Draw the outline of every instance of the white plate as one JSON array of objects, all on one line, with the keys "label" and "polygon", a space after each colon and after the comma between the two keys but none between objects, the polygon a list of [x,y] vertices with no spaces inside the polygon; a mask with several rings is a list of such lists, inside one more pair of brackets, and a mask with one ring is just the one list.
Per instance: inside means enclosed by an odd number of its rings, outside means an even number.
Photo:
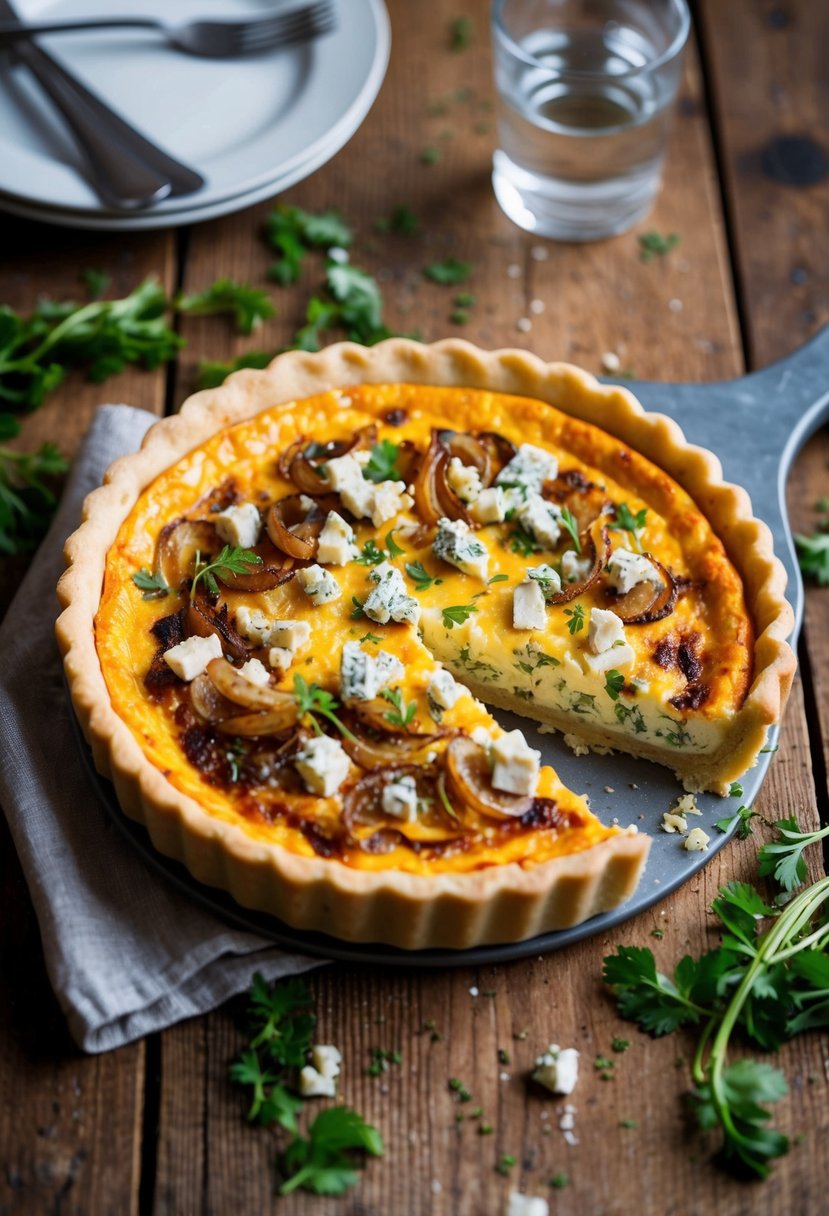
[{"label": "white plate", "polygon": [[65,210],[43,207],[0,194],[0,210],[23,218],[70,228],[104,231],[125,231],[159,229],[198,223],[241,210],[281,193],[305,178],[329,160],[347,140],[347,135],[317,149],[314,159],[294,166],[290,172],[260,186],[255,190],[205,206],[190,205],[187,209],[160,213],[158,207],[127,214]]},{"label": "white plate", "polygon": [[[210,219],[220,204],[234,200],[230,211],[293,183],[329,158],[355,131],[373,103],[385,73],[390,43],[388,19],[382,0],[335,0],[338,19],[336,31],[310,43],[257,57],[233,60],[204,60],[175,51],[160,38],[144,31],[114,31],[54,36],[42,43],[126,118],[173,155],[196,167],[207,179],[206,187],[193,195],[165,201],[125,223],[125,217],[102,208],[81,174],[72,142],[25,68],[9,66],[8,56],[0,56],[0,189],[7,209],[35,208],[63,213],[63,222],[71,223],[70,213],[86,212],[85,221],[75,226],[92,227],[93,216],[114,221],[105,227],[130,228],[189,222],[181,217],[202,209]],[[262,15],[280,6],[260,0],[181,0],[177,0],[174,17]],[[27,18],[112,13],[111,0],[19,0],[20,14]],[[166,0],[133,0],[129,8],[140,15],[168,16],[171,7]]]}]

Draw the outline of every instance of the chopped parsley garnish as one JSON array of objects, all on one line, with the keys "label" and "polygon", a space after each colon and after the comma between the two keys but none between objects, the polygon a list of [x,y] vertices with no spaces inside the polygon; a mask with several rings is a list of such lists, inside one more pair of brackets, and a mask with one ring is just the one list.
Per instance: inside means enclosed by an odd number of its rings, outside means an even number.
[{"label": "chopped parsley garnish", "polygon": [[372,1048],[370,1053],[371,1057],[371,1062],[365,1071],[366,1075],[376,1077],[388,1071],[390,1064],[394,1064],[399,1065],[402,1061],[402,1056],[400,1052],[396,1050],[390,1050],[379,1048]]},{"label": "chopped parsley garnish", "polygon": [[448,1082],[449,1089],[456,1095],[459,1103],[466,1103],[470,1101],[472,1097],[471,1093],[459,1078],[451,1077]]},{"label": "chopped parsley garnish", "polygon": [[81,272],[79,278],[86,288],[89,300],[98,300],[104,295],[108,288],[111,281],[111,276],[105,272],[93,268],[89,268]]},{"label": "chopped parsley garnish", "polygon": [[517,1159],[515,1155],[503,1153],[499,1158],[495,1166],[496,1172],[503,1176],[508,1176],[510,1170],[517,1163]]},{"label": "chopped parsley garnish", "polygon": [[476,299],[473,293],[463,292],[457,294],[454,298],[454,304],[456,308],[463,309],[470,309],[474,304]]},{"label": "chopped parsley garnish", "polygon": [[614,1053],[624,1053],[630,1046],[630,1041],[626,1039],[618,1037],[614,1037],[611,1043],[611,1047]]},{"label": "chopped parsley garnish", "polygon": [[511,1064],[511,1058],[506,1049],[500,1048],[498,1050],[498,1060],[501,1065],[508,1066]]},{"label": "chopped parsley garnish", "polygon": [[384,713],[384,718],[392,725],[407,728],[414,718],[417,711],[417,702],[414,701],[404,704],[400,689],[382,688],[379,695],[389,702],[394,708]]},{"label": "chopped parsley garnish", "polygon": [[610,669],[606,674],[605,690],[607,694],[613,701],[617,701],[625,681],[623,674],[615,669]]},{"label": "chopped parsley garnish", "polygon": [[450,50],[456,54],[467,49],[470,44],[472,38],[474,27],[472,19],[468,16],[461,15],[453,19],[450,24]]},{"label": "chopped parsley garnish", "polygon": [[406,204],[396,206],[389,219],[384,217],[376,221],[374,226],[376,231],[382,233],[390,232],[398,235],[407,236],[415,235],[421,227],[421,221]]},{"label": "chopped parsley garnish", "polygon": [[655,257],[665,255],[675,248],[680,242],[679,234],[673,233],[664,236],[656,231],[649,231],[639,235],[638,240],[640,251],[640,261],[649,262]]},{"label": "chopped parsley garnish", "polygon": [[415,590],[419,592],[426,590],[433,585],[438,586],[443,582],[442,578],[431,576],[420,561],[405,563],[405,569],[407,573],[415,582]]},{"label": "chopped parsley garnish", "polygon": [[423,276],[433,282],[444,285],[454,285],[466,282],[472,273],[472,264],[452,257],[448,257],[442,261],[432,263],[423,268]]},{"label": "chopped parsley garnish", "polygon": [[614,506],[614,520],[609,524],[610,530],[627,531],[631,536],[637,549],[641,552],[641,537],[646,525],[647,508],[643,508],[634,514],[626,502],[620,502]]},{"label": "chopped parsley garnish", "polygon": [[363,602],[359,600],[356,596],[352,595],[352,603],[353,607],[350,616],[355,620],[364,618],[365,614],[363,606]]},{"label": "chopped parsley garnish", "polygon": [[509,535],[510,547],[511,551],[523,557],[529,557],[537,553],[542,551],[542,548],[529,533],[517,525]]},{"label": "chopped parsley garnish", "polygon": [[442,617],[445,628],[450,630],[456,625],[464,624],[472,614],[478,612],[478,607],[472,603],[465,605],[458,605],[447,607],[442,610]]},{"label": "chopped parsley garnish", "polygon": [[738,797],[738,798],[743,796],[743,787],[741,783],[736,781],[729,786],[729,797]]},{"label": "chopped parsley garnish", "polygon": [[339,707],[339,703],[332,694],[313,683],[309,685],[299,673],[294,678],[294,687],[293,694],[297,703],[299,719],[307,717],[317,734],[324,733],[317,720],[318,715],[331,723],[345,737],[354,741],[354,736],[344,725],[334,711]]},{"label": "chopped parsley garnish", "polygon": [[570,1180],[568,1175],[566,1173],[560,1172],[551,1177],[548,1184],[552,1189],[563,1189],[568,1185]]},{"label": "chopped parsley garnish", "polygon": [[[646,948],[621,946],[604,960],[604,978],[614,991],[620,1013],[654,1036],[669,1033],[686,1024],[700,1027],[693,1065],[692,1107],[702,1130],[722,1130],[721,1160],[736,1173],[767,1177],[773,1160],[789,1151],[789,1139],[771,1127],[769,1107],[788,1091],[783,1073],[764,1062],[745,1057],[729,1064],[727,1051],[734,1032],[762,1051],[775,1051],[801,1031],[826,1025],[829,966],[826,906],[829,901],[829,878],[822,878],[781,904],[779,899],[770,905],[751,884],[734,881],[721,889],[711,908],[722,927],[721,945],[696,959],[685,956],[671,978],[657,971],[652,952]],[[794,818],[776,823],[777,839],[762,847],[758,855],[761,876],[774,876],[788,898],[808,876],[802,850],[829,835],[829,826],[816,832],[801,832]]]},{"label": "chopped parsley garnish", "polygon": [[582,630],[585,625],[585,614],[583,606],[577,603],[573,608],[564,608],[564,615],[569,618],[567,622],[567,627],[571,635],[574,635]]},{"label": "chopped parsley garnish", "polygon": [[386,553],[381,549],[377,545],[372,537],[362,547],[361,555],[354,559],[356,563],[366,565],[380,565],[386,558]]},{"label": "chopped parsley garnish", "polygon": [[262,558],[253,551],[234,546],[225,545],[213,561],[203,561],[200,551],[196,550],[195,568],[190,591],[190,601],[194,601],[198,584],[203,581],[209,593],[215,595],[220,592],[215,575],[232,574],[246,575],[262,563]]},{"label": "chopped parsley garnish", "polygon": [[132,575],[132,580],[136,587],[143,592],[142,599],[147,600],[153,600],[163,598],[171,593],[171,589],[161,575],[155,575],[147,568],[143,568]]},{"label": "chopped parsley garnish", "polygon": [[266,226],[266,238],[271,247],[281,255],[271,266],[268,273],[270,278],[284,285],[290,285],[298,280],[303,258],[308,251],[315,248],[329,249],[333,247],[346,248],[352,243],[353,233],[336,211],[313,214],[287,204],[281,204],[269,215]]},{"label": "chopped parsley garnish", "polygon": [[378,483],[388,480],[400,480],[400,474],[396,464],[400,449],[398,445],[384,438],[372,447],[369,460],[363,469],[363,477],[373,482]]},{"label": "chopped parsley garnish", "polygon": [[173,303],[177,311],[197,315],[232,313],[238,332],[248,335],[261,326],[262,321],[273,316],[277,310],[266,292],[243,283],[236,283],[227,278],[220,278],[204,291],[187,294],[179,294]]},{"label": "chopped parsley garnish", "polygon": [[360,643],[368,642],[373,643],[381,643],[383,639],[379,636],[369,632],[358,639]]},{"label": "chopped parsley garnish", "polygon": [[441,160],[440,151],[433,146],[428,146],[423,148],[420,154],[420,160],[425,165],[431,166],[436,164]]},{"label": "chopped parsley garnish", "polygon": [[581,554],[581,544],[577,522],[569,509],[565,506],[561,512],[561,522],[564,526],[571,537],[577,554]]}]

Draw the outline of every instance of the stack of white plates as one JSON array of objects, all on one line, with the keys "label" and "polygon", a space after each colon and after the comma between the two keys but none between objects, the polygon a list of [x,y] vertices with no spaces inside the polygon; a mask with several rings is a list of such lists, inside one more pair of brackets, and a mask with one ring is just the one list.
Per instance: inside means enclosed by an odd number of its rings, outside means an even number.
[{"label": "stack of white plates", "polygon": [[[336,0],[336,30],[308,43],[253,57],[217,60],[194,58],[170,47],[161,36],[140,29],[62,34],[40,39],[43,46],[154,143],[200,172],[207,184],[195,194],[167,199],[140,212],[120,213],[104,208],[84,178],[78,153],[54,111],[24,67],[12,65],[10,56],[0,53],[0,209],[25,217],[78,228],[125,230],[165,227],[195,223],[241,209],[286,190],[327,162],[357,130],[377,95],[386,70],[390,45],[389,22],[382,0]],[[183,21],[196,17],[225,19],[265,15],[279,6],[260,0],[168,0],[125,0],[121,12]],[[112,0],[20,0],[17,8],[22,19],[113,15]]]}]

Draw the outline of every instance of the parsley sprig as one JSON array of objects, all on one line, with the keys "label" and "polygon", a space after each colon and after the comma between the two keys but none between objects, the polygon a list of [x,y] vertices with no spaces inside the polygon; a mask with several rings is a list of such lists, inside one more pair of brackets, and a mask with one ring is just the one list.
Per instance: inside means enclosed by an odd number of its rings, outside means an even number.
[{"label": "parsley sprig", "polygon": [[581,554],[581,545],[578,527],[576,519],[568,508],[564,507],[561,512],[561,522],[573,540],[574,547],[577,554]]},{"label": "parsley sprig", "polygon": [[451,630],[456,624],[461,625],[465,623],[471,615],[478,612],[478,607],[473,604],[448,606],[442,610],[442,615],[443,623],[446,629]]},{"label": "parsley sprig", "polygon": [[212,315],[229,313],[233,316],[238,332],[248,335],[261,326],[262,321],[274,316],[276,309],[267,292],[244,283],[237,283],[225,277],[217,280],[204,291],[178,295],[175,300],[175,310],[193,315]]},{"label": "parsley sprig", "polygon": [[423,276],[433,282],[444,285],[454,285],[466,282],[472,273],[472,264],[452,257],[448,257],[442,261],[434,262],[423,268]]},{"label": "parsley sprig", "polygon": [[303,1103],[292,1091],[293,1071],[302,1066],[311,1047],[316,1019],[310,1011],[311,997],[307,984],[300,980],[292,980],[270,986],[257,972],[251,987],[247,1018],[249,1045],[230,1066],[230,1077],[236,1083],[250,1088],[250,1104],[247,1114],[248,1120],[263,1125],[277,1124],[292,1132],[297,1130],[296,1115]]},{"label": "parsley sprig", "polygon": [[132,581],[137,588],[142,591],[144,600],[154,600],[166,597],[172,590],[161,575],[157,575],[145,567],[132,575]]},{"label": "parsley sprig", "polygon": [[829,585],[829,532],[818,532],[811,535],[796,534],[794,538],[800,567],[803,574],[814,579],[821,586]]},{"label": "parsley sprig", "polygon": [[378,565],[387,560],[405,555],[405,551],[394,539],[394,528],[387,533],[385,540],[386,545],[385,549],[380,548],[372,537],[362,546],[361,555],[354,559],[357,564],[366,565]]},{"label": "parsley sprig", "polygon": [[641,537],[646,525],[647,508],[642,508],[634,514],[626,502],[619,502],[614,509],[614,520],[609,524],[610,530],[626,531],[630,534],[637,549],[641,552]]},{"label": "parsley sprig", "polygon": [[383,716],[391,725],[408,728],[414,718],[417,711],[417,701],[404,703],[402,693],[400,689],[385,688],[380,690],[380,695],[392,705],[393,709],[385,712]]},{"label": "parsley sprig", "polygon": [[[766,1177],[772,1160],[788,1152],[788,1138],[769,1126],[771,1115],[767,1107],[788,1092],[784,1074],[766,1063],[747,1058],[728,1064],[728,1046],[736,1031],[755,1046],[770,1052],[804,1030],[829,1025],[829,926],[826,919],[829,877],[801,890],[783,906],[769,906],[757,890],[747,883],[733,882],[721,889],[711,908],[722,926],[722,945],[696,959],[686,955],[670,977],[658,972],[650,949],[618,946],[616,954],[605,958],[604,977],[615,993],[620,1013],[653,1035],[666,1034],[684,1025],[702,1025],[691,1071],[695,1084],[691,1103],[701,1128],[722,1130],[722,1156],[724,1163],[740,1172]],[[800,832],[794,819],[783,819],[777,825],[778,839],[762,847],[759,856],[761,874],[773,874],[789,894],[807,877],[802,850],[829,834],[829,828],[811,833]]]},{"label": "parsley sprig", "polygon": [[315,683],[309,684],[298,672],[294,677],[294,687],[293,694],[296,700],[300,719],[307,717],[317,734],[324,733],[316,718],[320,717],[331,723],[345,738],[353,741],[355,737],[334,712],[339,708],[339,703],[333,695]]},{"label": "parsley sprig", "polygon": [[281,1160],[282,1172],[288,1176],[279,1191],[280,1195],[287,1195],[299,1188],[321,1195],[341,1195],[358,1181],[356,1153],[380,1156],[384,1151],[384,1143],[378,1130],[369,1124],[355,1111],[344,1106],[338,1106],[322,1111],[310,1126],[308,1137],[296,1136],[288,1147]]},{"label": "parsley sprig", "polygon": [[314,214],[292,205],[280,204],[269,215],[266,226],[266,241],[280,255],[268,270],[269,277],[282,285],[291,285],[298,280],[306,253],[311,249],[348,248],[353,240],[353,234],[350,228],[335,210]]},{"label": "parsley sprig", "polygon": [[400,449],[398,445],[384,438],[372,447],[369,460],[363,468],[363,475],[365,479],[378,483],[388,480],[400,480],[400,474],[397,465]]},{"label": "parsley sprig", "polygon": [[564,608],[564,616],[568,618],[567,623],[567,628],[572,636],[584,629],[585,625],[585,614],[583,606],[579,603],[576,603],[573,608]]},{"label": "parsley sprig", "polygon": [[249,574],[256,567],[262,564],[262,558],[253,551],[226,544],[213,560],[205,560],[198,549],[196,553],[195,566],[190,592],[190,601],[194,601],[198,584],[203,581],[209,592],[214,595],[220,593],[215,575],[234,574]]},{"label": "parsley sprig", "polygon": [[433,585],[441,585],[443,581],[441,578],[430,575],[423,565],[421,561],[405,563],[405,569],[407,573],[415,582],[415,590],[419,592],[427,590]]}]

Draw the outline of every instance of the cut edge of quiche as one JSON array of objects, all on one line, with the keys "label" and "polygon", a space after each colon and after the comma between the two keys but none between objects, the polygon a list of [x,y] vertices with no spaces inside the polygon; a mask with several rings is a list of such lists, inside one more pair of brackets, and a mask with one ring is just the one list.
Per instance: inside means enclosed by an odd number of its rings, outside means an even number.
[{"label": "cut edge of quiche", "polygon": [[[94,621],[100,602],[106,556],[120,528],[144,489],[171,464],[222,429],[278,405],[361,384],[406,384],[474,388],[540,400],[603,430],[646,457],[684,488],[707,518],[741,577],[755,630],[753,681],[718,750],[693,757],[676,756],[675,770],[689,788],[725,791],[757,759],[769,727],[779,720],[796,666],[787,640],[794,617],[784,597],[786,573],[774,555],[769,528],[753,516],[746,492],[723,481],[720,462],[709,452],[686,442],[679,427],[667,417],[646,413],[627,389],[599,384],[591,375],[565,364],[547,364],[521,350],[484,352],[458,339],[427,346],[396,338],[369,349],[344,342],[316,354],[293,352],[280,356],[264,371],[239,371],[220,388],[193,395],[178,415],[158,422],[149,432],[140,452],[116,461],[107,472],[104,485],[87,497],[83,525],[66,543],[67,570],[58,587],[63,610],[56,627],[73,702],[99,771],[113,781],[123,811],[146,826],[157,849],[183,862],[196,879],[229,891],[240,904],[266,911],[295,926],[330,933],[351,941],[382,941],[406,948],[453,947],[520,940],[575,924],[617,906],[633,893],[645,863],[650,842],[644,836],[618,832],[579,852],[557,856],[529,867],[509,862],[465,873],[407,873],[391,870],[357,870],[332,859],[305,856],[252,837],[238,826],[211,816],[148,761],[130,729],[112,707],[95,644]],[[573,731],[573,721],[534,707],[532,715],[519,700],[463,677],[470,691],[491,703]],[[619,748],[619,737],[578,722],[586,742]],[[651,746],[635,746],[635,736],[623,749],[666,762]]]}]

